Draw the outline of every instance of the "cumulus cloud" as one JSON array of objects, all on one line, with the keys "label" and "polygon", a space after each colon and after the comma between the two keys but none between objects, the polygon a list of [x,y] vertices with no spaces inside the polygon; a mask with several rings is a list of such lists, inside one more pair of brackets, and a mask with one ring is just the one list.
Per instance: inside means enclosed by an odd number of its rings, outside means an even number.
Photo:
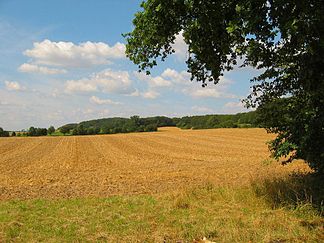
[{"label": "cumulus cloud", "polygon": [[88,78],[77,80],[71,80],[67,81],[65,87],[65,91],[69,93],[78,92],[89,92],[98,91],[106,93],[130,94],[136,90],[132,86],[132,81],[127,71],[115,71],[107,69],[97,73],[93,74]]},{"label": "cumulus cloud", "polygon": [[179,72],[173,69],[168,68],[166,69],[165,69],[161,75],[164,78],[172,81],[179,84],[185,85],[189,85],[191,84],[190,79],[190,75],[188,72],[184,71]]},{"label": "cumulus cloud", "polygon": [[67,71],[63,69],[59,69],[51,68],[40,66],[34,64],[24,63],[17,69],[21,72],[32,73],[37,73],[49,75],[62,74],[66,73]]},{"label": "cumulus cloud", "polygon": [[107,109],[105,109],[103,110],[98,113],[99,117],[107,117],[110,113],[111,112]]},{"label": "cumulus cloud", "polygon": [[180,61],[186,60],[186,59],[188,55],[188,46],[185,42],[183,36],[183,31],[180,32],[180,33],[176,35],[175,43],[171,46],[174,48],[175,52],[175,54]]},{"label": "cumulus cloud", "polygon": [[153,99],[157,98],[160,94],[157,92],[153,90],[149,90],[140,94],[143,98],[149,99]]},{"label": "cumulus cloud", "polygon": [[133,93],[126,95],[128,96],[137,97],[141,97],[147,99],[155,99],[160,96],[160,93],[154,90],[149,88],[147,91],[140,92],[137,88],[134,92],[131,92]]},{"label": "cumulus cloud", "polygon": [[223,77],[222,76],[219,82],[219,83],[215,85],[211,83],[206,87],[202,88],[204,87],[189,86],[185,88],[182,90],[184,94],[189,95],[196,98],[236,98],[238,97],[234,94],[230,93],[228,89],[232,81]]},{"label": "cumulus cloud", "polygon": [[255,109],[247,109],[241,101],[236,101],[238,102],[229,102],[224,105],[224,111],[227,113],[232,113],[245,112],[250,111]]},{"label": "cumulus cloud", "polygon": [[173,69],[167,68],[162,72],[161,77],[166,80],[171,82],[175,85],[174,89],[192,97],[199,98],[237,98],[237,95],[232,94],[227,90],[232,83],[232,81],[221,76],[219,83],[217,85],[211,84],[204,88],[200,86],[196,86],[200,84],[194,83],[190,81],[190,75],[188,72],[184,71],[179,72]]},{"label": "cumulus cloud", "polygon": [[96,65],[109,64],[111,59],[125,58],[125,45],[121,43],[117,42],[114,46],[109,46],[108,44],[101,42],[92,42],[88,41],[83,43],[77,44],[70,42],[54,42],[47,39],[41,42],[35,42],[32,49],[25,50],[23,54],[31,58],[33,63],[38,64],[52,66],[77,67],[88,67]]},{"label": "cumulus cloud", "polygon": [[95,83],[91,83],[91,81],[86,79],[82,80],[68,80],[66,83],[65,87],[65,91],[69,93],[78,92],[92,92],[97,91],[97,86]]},{"label": "cumulus cloud", "polygon": [[126,96],[137,97],[141,95],[138,89],[135,89],[135,91],[129,94],[126,94]]},{"label": "cumulus cloud", "polygon": [[100,105],[106,104],[115,105],[119,105],[122,103],[114,101],[113,101],[109,99],[100,99],[99,97],[93,96],[91,97],[89,98],[91,99],[89,99],[91,103],[97,104]]},{"label": "cumulus cloud", "polygon": [[145,73],[133,72],[134,76],[138,78],[139,80],[146,81],[150,87],[168,87],[172,85],[171,81],[167,80],[160,76],[156,76],[154,77],[149,75],[143,74]]},{"label": "cumulus cloud", "polygon": [[152,87],[167,87],[172,85],[172,83],[170,81],[166,80],[159,76],[151,78],[150,83]]},{"label": "cumulus cloud", "polygon": [[21,86],[18,82],[10,81],[5,81],[5,85],[7,90],[12,91],[20,91],[25,89],[25,88]]},{"label": "cumulus cloud", "polygon": [[216,87],[211,87],[213,88],[208,87],[202,88],[201,86],[200,88],[192,89],[184,89],[184,93],[189,95],[193,97],[199,98],[203,98],[207,97],[212,98],[237,98],[237,96],[233,94],[227,93],[226,91],[219,89]]},{"label": "cumulus cloud", "polygon": [[243,108],[244,106],[242,102],[229,102],[225,104],[225,107],[234,108]]}]

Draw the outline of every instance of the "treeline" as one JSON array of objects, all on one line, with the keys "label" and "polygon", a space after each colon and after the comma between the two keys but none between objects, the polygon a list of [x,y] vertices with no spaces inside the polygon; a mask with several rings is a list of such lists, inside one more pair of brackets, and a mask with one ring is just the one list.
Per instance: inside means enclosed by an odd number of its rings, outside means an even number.
[{"label": "treeline", "polygon": [[15,136],[44,136],[51,135],[55,133],[55,128],[52,126],[51,125],[48,129],[44,128],[36,128],[32,126],[26,131],[19,132],[15,133]]},{"label": "treeline", "polygon": [[235,128],[239,127],[243,128],[254,127],[259,127],[260,125],[258,121],[258,116],[256,111],[252,111],[247,113],[240,113],[232,115],[214,115],[192,116],[187,116],[180,118],[174,118],[174,122],[176,123],[176,126],[182,129],[198,129],[221,128]]},{"label": "treeline", "polygon": [[51,125],[48,129],[44,128],[40,128],[30,127],[27,132],[26,135],[27,136],[44,136],[51,135],[55,132],[55,128],[52,126]]},{"label": "treeline", "polygon": [[[16,131],[18,132],[12,131],[6,131],[2,128],[0,126],[0,137],[4,137],[27,136],[44,136],[51,135],[55,133],[55,128],[52,126],[51,125],[48,129],[44,128],[40,128],[30,127],[26,132],[25,130],[21,131]],[[59,133],[58,135],[60,135]]]},{"label": "treeline", "polygon": [[0,137],[9,137],[10,136],[9,131],[5,131],[4,129],[0,127]]},{"label": "treeline", "polygon": [[0,127],[0,137],[19,136],[36,136],[59,135],[84,135],[107,134],[138,132],[148,132],[157,131],[158,127],[175,126],[184,129],[198,129],[221,128],[238,128],[260,127],[261,125],[258,121],[258,114],[256,110],[248,113],[240,113],[232,115],[213,115],[191,116],[187,116],[179,118],[172,118],[161,116],[142,118],[138,116],[133,116],[129,118],[122,118],[118,117],[112,118],[106,118],[81,122],[77,123],[67,124],[55,130],[54,126],[50,126],[48,129],[31,127],[26,131],[17,133],[5,131]]},{"label": "treeline", "polygon": [[173,126],[175,125],[172,119],[167,117],[159,116],[157,117],[141,118],[138,116],[133,116],[129,118],[106,118],[82,122],[78,124],[68,124],[63,126],[59,128],[60,132],[64,134],[79,135],[109,134],[123,133],[138,132],[150,132],[157,131],[157,127],[169,126]]},{"label": "treeline", "polygon": [[142,118],[138,116],[133,116],[129,118],[108,118],[86,121],[79,123],[66,124],[58,129],[63,135],[83,135],[106,134],[137,132],[146,132],[157,131],[157,127],[174,126],[184,129],[197,129],[220,128],[253,127],[258,127],[257,113],[253,111],[246,113],[240,113],[233,115],[215,115],[193,116],[187,116],[180,118],[172,118],[161,116]]}]

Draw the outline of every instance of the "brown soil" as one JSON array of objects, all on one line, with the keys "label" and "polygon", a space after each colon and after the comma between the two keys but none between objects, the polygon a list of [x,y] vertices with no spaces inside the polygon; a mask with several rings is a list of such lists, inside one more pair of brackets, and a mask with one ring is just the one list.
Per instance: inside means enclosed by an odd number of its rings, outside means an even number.
[{"label": "brown soil", "polygon": [[262,129],[223,129],[201,130],[181,130],[174,128],[162,128],[159,132],[87,136],[20,138],[0,138],[0,199],[4,200],[15,198],[58,198],[106,196],[120,194],[126,194],[159,193],[190,186],[194,186],[208,182],[219,185],[244,185],[249,183],[252,178],[285,174],[296,169],[304,170],[308,167],[301,162],[286,166],[282,166],[275,162],[268,166],[269,154],[265,142],[272,138]]}]

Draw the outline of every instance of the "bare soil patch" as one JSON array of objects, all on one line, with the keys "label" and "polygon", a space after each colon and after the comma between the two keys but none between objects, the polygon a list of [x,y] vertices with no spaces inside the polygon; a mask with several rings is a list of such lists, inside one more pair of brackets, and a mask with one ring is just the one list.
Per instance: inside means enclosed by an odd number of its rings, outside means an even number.
[{"label": "bare soil patch", "polygon": [[282,166],[276,162],[269,164],[269,153],[265,142],[273,138],[262,129],[220,129],[198,130],[180,130],[176,128],[162,128],[159,132],[87,136],[23,138],[0,138],[0,200],[18,198],[22,199],[31,198],[60,198],[83,197],[104,197],[112,195],[139,194],[153,194],[203,184],[207,182],[217,185],[245,185],[257,177],[279,176],[295,170],[307,170],[307,166],[301,162],[286,166]]}]

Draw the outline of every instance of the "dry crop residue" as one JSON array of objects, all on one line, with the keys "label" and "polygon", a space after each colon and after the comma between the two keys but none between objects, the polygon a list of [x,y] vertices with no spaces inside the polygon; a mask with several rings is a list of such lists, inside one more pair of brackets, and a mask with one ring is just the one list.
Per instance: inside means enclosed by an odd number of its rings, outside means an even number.
[{"label": "dry crop residue", "polygon": [[157,193],[202,184],[207,182],[219,185],[244,185],[256,176],[260,177],[276,175],[280,175],[296,169],[306,169],[306,166],[301,163],[283,167],[274,161],[270,166],[261,161],[268,160],[269,153],[265,142],[272,138],[262,129],[221,129],[199,130],[181,130],[174,128],[162,128],[159,132],[87,136],[15,138],[0,138],[0,199],[19,198],[58,198],[104,196],[120,194]]}]

